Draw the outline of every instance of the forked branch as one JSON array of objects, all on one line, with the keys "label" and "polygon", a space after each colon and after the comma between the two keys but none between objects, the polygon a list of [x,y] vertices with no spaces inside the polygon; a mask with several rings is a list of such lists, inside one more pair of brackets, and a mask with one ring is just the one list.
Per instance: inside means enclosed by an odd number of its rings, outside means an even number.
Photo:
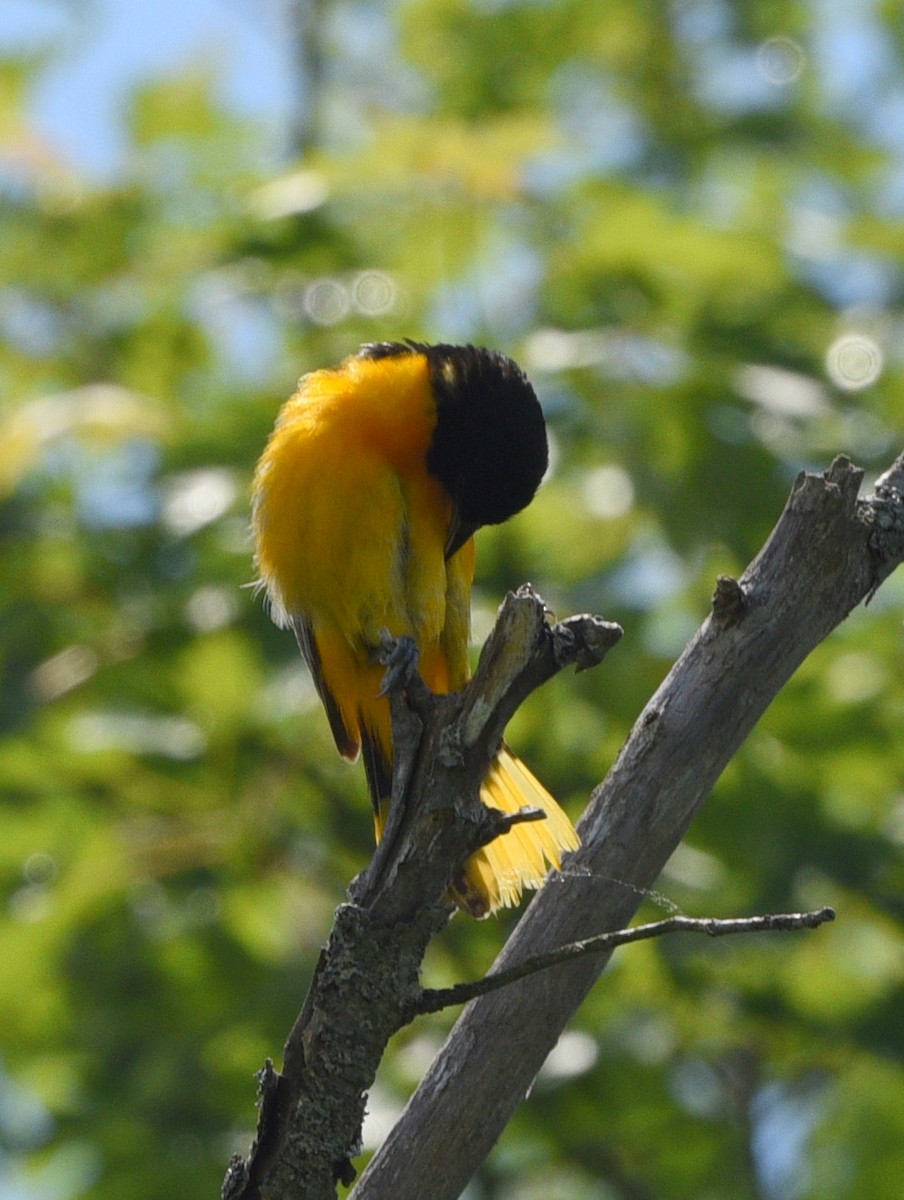
[{"label": "forked branch", "polygon": [[472,682],[460,693],[434,697],[415,673],[416,659],[408,645],[388,645],[388,686],[393,718],[394,768],[392,814],[386,834],[370,866],[351,888],[351,902],[340,907],[302,1009],[285,1045],[281,1072],[268,1062],[260,1074],[260,1112],[256,1138],[248,1158],[234,1157],[222,1189],[224,1200],[330,1200],[338,1179],[349,1183],[355,1174],[350,1161],[359,1146],[366,1096],[389,1038],[416,1014],[420,966],[429,941],[447,922],[452,910],[445,898],[451,876],[477,847],[506,832],[516,821],[536,819],[530,810],[508,817],[483,807],[478,793],[509,717],[532,690],[570,663],[583,668],[598,663],[622,635],[620,627],[591,616],[576,617],[560,626],[550,626],[542,600],[529,587],[507,597]]}]

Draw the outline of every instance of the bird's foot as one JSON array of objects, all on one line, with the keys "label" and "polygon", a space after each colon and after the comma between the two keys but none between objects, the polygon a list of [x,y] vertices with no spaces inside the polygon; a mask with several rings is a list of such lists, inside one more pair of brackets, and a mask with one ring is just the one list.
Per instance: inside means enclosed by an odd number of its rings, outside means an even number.
[{"label": "bird's foot", "polygon": [[378,696],[385,697],[392,691],[400,687],[406,687],[417,674],[419,659],[418,648],[413,638],[406,636],[392,637],[387,630],[380,630],[381,643],[375,652],[375,659],[387,668]]}]

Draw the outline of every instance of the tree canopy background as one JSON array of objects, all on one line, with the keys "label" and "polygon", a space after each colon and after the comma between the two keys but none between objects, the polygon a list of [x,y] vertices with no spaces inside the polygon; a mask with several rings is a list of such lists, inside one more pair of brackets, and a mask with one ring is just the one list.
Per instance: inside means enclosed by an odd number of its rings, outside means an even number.
[{"label": "tree canopy background", "polygon": [[[554,680],[518,714],[510,740],[576,817],[657,683],[705,614],[715,575],[740,571],[769,532],[797,472],[845,451],[876,472],[900,450],[904,423],[904,13],[902,3],[537,0],[414,0],[392,5],[285,1],[298,100],[281,129],[239,115],[224,98],[216,49],[136,83],[128,98],[122,163],[102,179],[71,164],[37,128],[32,100],[48,69],[103,30],[92,4],[44,4],[67,18],[0,61],[0,887],[0,1198],[8,1200],[215,1195],[230,1151],[247,1148],[254,1122],[253,1071],[279,1051],[346,883],[370,855],[372,834],[362,773],[340,763],[290,636],[272,627],[253,589],[248,528],[249,476],[279,406],[303,371],[336,362],[364,341],[408,336],[489,344],[515,356],[536,383],[554,440],[554,469],[533,506],[509,525],[480,534],[474,637],[480,641],[504,590],[530,578],[559,616],[588,608],[623,623],[627,638],[599,672]],[[834,904],[836,925],[796,939],[646,944],[619,953],[468,1193],[469,1199],[897,1200],[904,1163],[904,579],[896,577],[798,672],[724,776],[644,914],[730,915]],[[454,1018],[423,1019],[397,1038],[371,1096],[368,1147],[376,1146]],[[458,917],[429,955],[430,980],[447,984],[485,970],[516,916],[476,924]]]}]

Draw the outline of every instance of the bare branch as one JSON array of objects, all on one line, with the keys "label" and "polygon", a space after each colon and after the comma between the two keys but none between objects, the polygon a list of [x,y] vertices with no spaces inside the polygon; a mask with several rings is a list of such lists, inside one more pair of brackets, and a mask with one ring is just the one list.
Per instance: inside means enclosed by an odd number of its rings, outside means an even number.
[{"label": "bare branch", "polygon": [[544,817],[530,808],[509,816],[482,806],[478,793],[509,716],[532,689],[570,663],[585,667],[599,662],[622,635],[618,626],[593,617],[574,618],[564,627],[550,627],[542,600],[527,587],[507,597],[474,679],[462,693],[435,697],[417,675],[414,643],[385,639],[386,681],[393,721],[393,794],[389,823],[372,863],[351,887],[351,903],[339,907],[329,941],[321,954],[307,998],[287,1040],[280,1073],[268,1062],[260,1074],[260,1111],[256,1138],[248,1158],[233,1157],[223,1187],[223,1200],[332,1200],[337,1180],[349,1183],[355,1177],[351,1159],[358,1151],[366,1096],[389,1038],[411,1018],[420,994],[419,969],[429,941],[446,923],[452,910],[445,897],[450,878],[470,853],[519,823]]},{"label": "bare branch", "polygon": [[480,980],[460,984],[444,989],[423,989],[409,1011],[411,1018],[465,1003],[541,971],[587,955],[603,953],[609,954],[620,946],[679,932],[705,934],[711,937],[778,931],[796,931],[815,928],[835,919],[835,911],[829,906],[818,910],[800,913],[768,914],[745,918],[724,919],[677,916],[569,943],[545,954],[536,955],[504,970],[492,972]]},{"label": "bare branch", "polygon": [[[595,792],[579,828],[583,847],[566,862],[560,883],[536,895],[496,963],[497,972],[560,946],[628,925],[643,893],[654,882],[724,768],[776,694],[810,652],[904,560],[904,454],[876,484],[873,496],[857,500],[863,473],[842,456],[822,475],[801,474],[770,538],[739,581],[720,585],[713,611],[642,713],[605,781]],[[397,1124],[355,1189],[355,1200],[421,1200],[455,1200],[510,1119],[565,1025],[605,966],[606,952],[588,955],[481,997],[468,1006]]]}]

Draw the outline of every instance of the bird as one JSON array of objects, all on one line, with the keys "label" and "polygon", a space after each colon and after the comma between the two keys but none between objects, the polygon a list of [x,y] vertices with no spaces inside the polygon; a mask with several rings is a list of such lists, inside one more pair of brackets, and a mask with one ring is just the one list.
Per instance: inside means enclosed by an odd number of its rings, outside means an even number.
[{"label": "bird", "polygon": [[[377,652],[386,636],[414,640],[422,679],[438,695],[461,689],[469,679],[470,605],[475,566],[474,533],[483,526],[502,523],[530,503],[549,465],[544,415],[531,383],[514,361],[499,352],[474,346],[406,340],[367,343],[335,367],[308,372],[282,408],[255,470],[252,487],[252,523],[258,579],[276,624],[293,630],[321,700],[339,753],[351,762],[362,755],[379,843],[388,817],[392,776],[392,729]],[[524,763],[502,742],[481,787],[481,802],[508,815],[530,806],[544,812],[544,819],[520,823],[470,856],[449,887],[456,905],[478,918],[519,902],[524,889],[536,889],[580,842],[570,819]]]}]

